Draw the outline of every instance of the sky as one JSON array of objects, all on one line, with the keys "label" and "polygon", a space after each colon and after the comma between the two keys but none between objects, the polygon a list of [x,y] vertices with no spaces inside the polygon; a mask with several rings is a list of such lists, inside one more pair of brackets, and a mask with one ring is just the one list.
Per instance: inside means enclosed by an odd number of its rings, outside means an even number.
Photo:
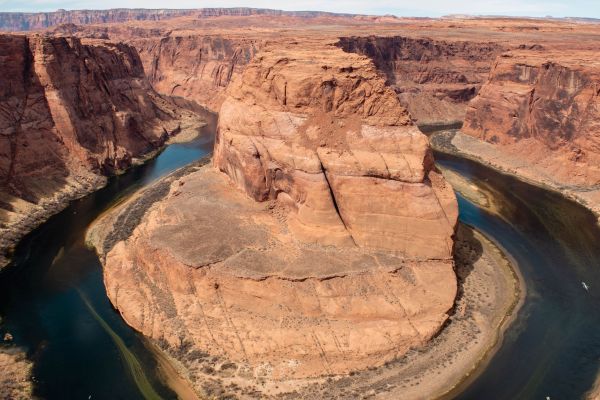
[{"label": "sky", "polygon": [[536,17],[552,16],[557,17],[573,16],[580,17],[600,18],[600,0],[334,0],[311,0],[305,1],[283,0],[234,0],[222,1],[210,0],[204,1],[198,0],[60,0],[0,0],[0,11],[21,11],[25,12],[54,11],[58,9],[95,9],[118,8],[192,8],[215,7],[243,7],[270,8],[288,10],[316,10],[349,13],[372,14],[391,14],[399,16],[424,16],[437,17],[450,14],[531,16]]}]

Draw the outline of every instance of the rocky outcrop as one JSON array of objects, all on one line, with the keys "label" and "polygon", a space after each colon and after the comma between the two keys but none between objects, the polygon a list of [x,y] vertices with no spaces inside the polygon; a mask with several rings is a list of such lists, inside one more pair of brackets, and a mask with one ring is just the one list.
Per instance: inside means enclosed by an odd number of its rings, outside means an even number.
[{"label": "rocky outcrop", "polygon": [[385,74],[388,83],[398,94],[403,106],[407,108],[412,116],[419,125],[460,123],[463,119],[466,105],[476,94],[487,77],[492,62],[503,49],[502,45],[491,42],[459,41],[448,41],[398,36],[371,36],[367,37],[342,37],[338,44],[344,51],[358,53],[371,58],[378,69]]},{"label": "rocky outcrop", "polygon": [[301,43],[279,43],[266,46],[229,86],[220,112],[218,133],[212,165],[186,168],[155,184],[97,222],[87,235],[102,255],[108,297],[130,325],[154,339],[181,361],[201,392],[209,396],[210,375],[216,375],[249,391],[260,381],[267,385],[260,390],[292,391],[311,380],[380,365],[430,341],[447,319],[457,291],[452,258],[454,228],[457,220],[457,205],[452,189],[434,169],[426,136],[422,135],[367,57],[343,52],[331,44],[309,41]]},{"label": "rocky outcrop", "polygon": [[50,215],[64,207],[69,200],[86,194],[102,185],[106,176],[130,167],[135,159],[161,147],[168,137],[184,129],[195,129],[201,124],[194,113],[183,109],[154,92],[145,77],[142,64],[134,48],[126,45],[97,42],[83,43],[77,39],[1,35],[0,40],[0,74],[4,77],[0,83],[0,194],[1,248],[3,252],[25,233]]},{"label": "rocky outcrop", "polygon": [[374,247],[398,251],[407,257],[446,258],[451,256],[452,242],[451,237],[456,219],[456,205],[452,191],[434,171],[427,139],[412,123],[409,114],[400,104],[394,92],[386,86],[369,59],[335,49],[304,44],[300,46],[289,45],[263,51],[257,61],[250,64],[229,89],[229,97],[222,105],[213,163],[257,201],[277,200],[288,203],[295,211],[290,227],[298,237],[324,244]]},{"label": "rocky outcrop", "polygon": [[530,180],[543,183],[563,191],[580,192],[584,203],[593,208],[600,205],[600,94],[599,90],[600,74],[594,51],[574,51],[569,54],[552,52],[526,51],[516,51],[500,56],[494,65],[488,81],[482,88],[479,94],[469,105],[462,132],[488,143],[489,151],[482,146],[479,156],[485,159],[501,159],[504,169],[514,171]]},{"label": "rocky outcrop", "polygon": [[43,29],[62,24],[75,24],[79,25],[123,22],[130,21],[159,21],[172,18],[189,16],[197,18],[228,16],[240,17],[249,16],[287,16],[303,18],[313,18],[327,16],[353,17],[353,14],[342,14],[312,11],[288,11],[265,9],[237,7],[239,8],[211,8],[189,9],[130,9],[86,10],[59,10],[54,12],[32,13],[10,12],[0,13],[0,30],[9,31],[23,31]]}]

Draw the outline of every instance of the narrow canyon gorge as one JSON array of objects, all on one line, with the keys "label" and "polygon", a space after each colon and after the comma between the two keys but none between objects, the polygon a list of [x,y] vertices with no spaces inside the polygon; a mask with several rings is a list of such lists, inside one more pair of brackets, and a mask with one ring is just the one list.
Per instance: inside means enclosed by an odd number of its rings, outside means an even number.
[{"label": "narrow canyon gorge", "polygon": [[[600,216],[600,65],[597,60],[600,25],[576,20],[450,17],[429,19],[234,8],[188,10],[91,10],[0,14],[0,115],[0,268],[8,264],[21,238],[73,201],[99,189],[113,178],[155,157],[174,137],[187,142],[198,140],[207,110],[218,114],[211,154],[182,168],[176,169],[107,205],[84,235],[100,259],[106,295],[125,322],[155,345],[197,398],[353,398],[362,395],[378,398],[433,398],[452,393],[497,351],[503,332],[524,302],[526,291],[514,259],[485,234],[458,223],[465,198],[495,216],[502,214],[490,193],[468,182],[445,166],[438,169],[433,151],[473,160],[566,196]],[[13,358],[21,376],[30,373],[21,353],[0,350],[0,360]],[[459,370],[440,367],[447,352]],[[364,376],[364,385],[343,383],[352,376]]]}]

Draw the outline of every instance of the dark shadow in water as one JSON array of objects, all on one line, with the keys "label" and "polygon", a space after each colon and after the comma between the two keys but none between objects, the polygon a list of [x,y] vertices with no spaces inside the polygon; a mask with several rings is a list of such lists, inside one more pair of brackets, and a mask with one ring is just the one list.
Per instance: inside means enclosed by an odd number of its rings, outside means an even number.
[{"label": "dark shadow in water", "polygon": [[[11,332],[15,339],[15,344],[24,347],[34,361],[35,395],[48,399],[105,399],[144,399],[130,370],[132,362],[127,359],[125,348],[133,354],[154,391],[165,399],[176,397],[156,376],[156,363],[151,352],[147,350],[140,336],[125,324],[108,300],[103,283],[101,266],[95,253],[84,245],[85,230],[98,215],[117,201],[152,181],[211,152],[217,116],[208,113],[209,121],[200,138],[190,143],[170,145],[156,158],[143,165],[132,169],[123,175],[111,178],[106,187],[82,199],[75,201],[64,211],[50,218],[47,222],[23,239],[16,250],[13,264],[0,275],[0,315],[4,318],[0,333]],[[120,342],[106,330],[107,326],[120,338],[125,347],[119,347]],[[84,302],[80,292],[89,300],[89,306]],[[107,323],[105,327],[99,322],[99,318]]]}]

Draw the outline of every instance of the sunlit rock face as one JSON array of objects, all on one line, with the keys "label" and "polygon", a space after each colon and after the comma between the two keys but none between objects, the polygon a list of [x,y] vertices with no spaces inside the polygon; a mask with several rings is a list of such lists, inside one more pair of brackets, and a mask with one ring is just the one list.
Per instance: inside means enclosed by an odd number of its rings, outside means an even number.
[{"label": "sunlit rock face", "polygon": [[497,58],[488,80],[478,95],[469,105],[462,132],[491,144],[508,160],[514,159],[514,167],[530,169],[531,178],[565,186],[578,186],[592,188],[600,183],[600,99],[598,89],[600,81],[600,70],[595,56],[596,52],[584,50],[575,50],[569,53],[542,51],[514,51]]},{"label": "sunlit rock face", "polygon": [[310,242],[391,250],[408,257],[423,258],[450,258],[452,249],[452,236],[457,214],[456,202],[451,189],[436,172],[432,171],[433,164],[427,138],[414,126],[407,111],[402,107],[394,92],[387,87],[368,58],[348,53],[329,45],[280,45],[264,49],[229,88],[228,96],[221,108],[217,141],[215,147],[214,164],[256,201],[276,200],[291,205],[290,228],[298,237]]},{"label": "sunlit rock face", "polygon": [[[256,380],[286,381],[346,373],[378,365],[425,344],[441,329],[455,300],[457,287],[452,258],[453,235],[457,217],[457,203],[451,188],[434,169],[427,138],[421,134],[369,58],[346,52],[325,41],[304,40],[300,43],[283,41],[267,44],[229,85],[220,112],[213,162],[201,167],[190,167],[168,178],[103,218],[89,234],[103,258],[107,294],[129,324],[158,342],[180,360],[200,388],[204,380],[206,360],[234,361],[240,384],[253,385]],[[128,221],[142,206],[148,209],[138,222],[124,230],[119,221]],[[203,352],[213,357],[200,360],[191,355]],[[157,202],[157,192],[169,189]]]}]

